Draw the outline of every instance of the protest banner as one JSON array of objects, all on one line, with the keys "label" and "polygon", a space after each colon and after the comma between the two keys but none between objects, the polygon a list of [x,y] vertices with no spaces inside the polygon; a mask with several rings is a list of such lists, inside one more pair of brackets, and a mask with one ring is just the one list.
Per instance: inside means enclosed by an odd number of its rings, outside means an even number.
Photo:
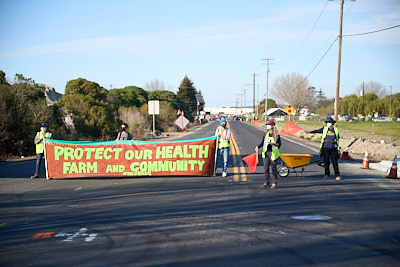
[{"label": "protest banner", "polygon": [[204,138],[170,142],[162,141],[114,141],[96,142],[74,141],[66,141],[50,139],[45,139],[45,162],[47,179],[60,178],[101,177],[146,176],[211,176],[214,174],[217,137],[213,136]]}]

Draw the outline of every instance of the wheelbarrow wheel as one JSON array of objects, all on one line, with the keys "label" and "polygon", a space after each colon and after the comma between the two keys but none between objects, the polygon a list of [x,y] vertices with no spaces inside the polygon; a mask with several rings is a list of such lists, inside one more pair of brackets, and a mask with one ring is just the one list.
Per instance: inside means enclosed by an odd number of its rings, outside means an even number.
[{"label": "wheelbarrow wheel", "polygon": [[279,176],[283,178],[287,177],[288,176],[290,172],[288,167],[284,165],[281,165],[279,166],[277,171]]}]

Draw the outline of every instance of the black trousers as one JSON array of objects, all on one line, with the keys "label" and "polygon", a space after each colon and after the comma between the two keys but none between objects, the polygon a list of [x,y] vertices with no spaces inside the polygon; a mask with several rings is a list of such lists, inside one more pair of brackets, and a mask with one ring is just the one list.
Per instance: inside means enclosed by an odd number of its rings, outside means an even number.
[{"label": "black trousers", "polygon": [[325,175],[329,176],[330,174],[330,160],[332,163],[335,174],[336,177],[341,175],[340,174],[338,164],[339,154],[337,149],[335,149],[323,148],[323,155],[325,167]]},{"label": "black trousers", "polygon": [[[270,181],[272,183],[277,183],[277,163],[276,159],[274,162],[271,158],[271,151],[267,151],[265,154],[265,158],[263,159],[264,167],[264,171],[266,183],[268,185],[270,185]],[[271,166],[271,176],[269,170]]]}]

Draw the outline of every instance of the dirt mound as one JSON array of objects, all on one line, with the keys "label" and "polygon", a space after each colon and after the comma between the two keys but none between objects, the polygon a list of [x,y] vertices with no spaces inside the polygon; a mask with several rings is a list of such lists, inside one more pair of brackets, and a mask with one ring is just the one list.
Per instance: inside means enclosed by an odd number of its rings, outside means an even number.
[{"label": "dirt mound", "polygon": [[[388,160],[393,160],[394,155],[400,156],[400,139],[384,136],[370,135],[363,133],[357,133],[345,131],[339,129],[340,141],[340,145],[342,152],[345,151],[349,152],[350,155],[357,155],[360,157],[362,157],[368,148],[369,158],[375,161]],[[317,129],[314,127],[301,125],[303,130],[295,134],[294,136],[305,139],[317,142],[320,142],[322,134],[309,134],[304,131],[311,131]]]}]

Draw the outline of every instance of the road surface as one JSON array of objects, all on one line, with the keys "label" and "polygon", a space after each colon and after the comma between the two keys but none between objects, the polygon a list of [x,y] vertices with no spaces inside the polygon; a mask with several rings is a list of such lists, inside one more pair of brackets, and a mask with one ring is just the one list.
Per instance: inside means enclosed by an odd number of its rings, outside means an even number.
[{"label": "road surface", "polygon": [[[220,167],[214,177],[100,178],[64,179],[59,180],[29,179],[35,166],[35,161],[0,162],[0,266],[255,266],[400,266],[400,184],[398,180],[387,179],[378,171],[360,169],[361,162],[340,161],[340,165],[343,181],[323,180],[323,168],[314,164],[305,166],[304,177],[297,177],[293,172],[286,178],[279,179],[277,190],[261,189],[260,185],[264,182],[263,167],[261,162],[253,174],[248,174],[248,168],[240,158],[254,152],[254,148],[262,138],[263,130],[244,122],[229,121],[233,137],[227,177],[222,179]],[[281,152],[318,154],[318,145],[299,139],[283,138]],[[213,135],[219,122],[213,122],[200,126],[180,138],[189,139]]]}]

